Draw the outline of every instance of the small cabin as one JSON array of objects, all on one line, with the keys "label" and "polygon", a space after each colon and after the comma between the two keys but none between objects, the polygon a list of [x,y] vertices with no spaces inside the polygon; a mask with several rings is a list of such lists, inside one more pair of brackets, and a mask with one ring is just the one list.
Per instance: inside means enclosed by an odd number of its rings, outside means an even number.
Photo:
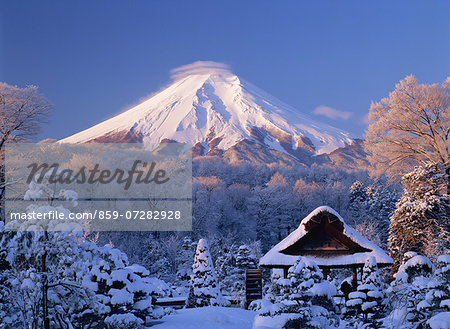
[{"label": "small cabin", "polygon": [[362,269],[366,261],[369,256],[374,256],[377,262],[378,267],[392,266],[393,262],[392,258],[384,251],[345,223],[341,216],[333,209],[329,207],[323,206],[316,209],[303,219],[297,229],[276,245],[261,258],[259,264],[262,267],[284,270],[284,276],[287,277],[288,269],[295,264],[300,257],[306,257],[314,261],[323,272],[325,279],[329,270],[335,268],[353,268],[353,284],[356,285],[356,277],[358,269]]}]

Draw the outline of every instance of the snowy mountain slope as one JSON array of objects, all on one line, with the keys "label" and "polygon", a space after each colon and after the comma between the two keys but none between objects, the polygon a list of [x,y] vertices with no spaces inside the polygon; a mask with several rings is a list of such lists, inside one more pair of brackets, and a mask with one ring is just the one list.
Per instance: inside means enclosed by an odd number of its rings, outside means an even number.
[{"label": "snowy mountain slope", "polygon": [[286,104],[228,71],[212,69],[191,73],[181,77],[166,88],[140,104],[112,118],[74,135],[63,139],[62,142],[79,143],[94,141],[140,141],[151,144],[157,144],[165,140],[173,140],[199,146],[203,155],[214,150],[227,150],[243,140],[255,141],[271,149],[297,156],[298,149],[305,150],[312,154],[328,153],[353,142],[349,134],[331,126],[315,121]]}]

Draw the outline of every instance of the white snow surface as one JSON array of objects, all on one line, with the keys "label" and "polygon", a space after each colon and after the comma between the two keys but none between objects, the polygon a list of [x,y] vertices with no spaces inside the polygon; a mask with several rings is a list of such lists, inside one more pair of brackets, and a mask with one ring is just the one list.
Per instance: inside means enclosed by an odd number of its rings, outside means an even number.
[{"label": "white snow surface", "polygon": [[[373,256],[378,264],[393,264],[392,258],[388,254],[375,244],[364,237],[354,229],[347,225],[341,216],[333,209],[327,206],[322,206],[317,208],[301,221],[300,226],[265,254],[260,260],[259,264],[262,266],[293,266],[299,258],[306,260],[311,259],[319,266],[330,266],[352,264],[365,264],[368,257]],[[322,212],[327,212],[336,216],[344,225],[344,234],[361,246],[372,251],[369,252],[361,252],[350,255],[346,255],[329,258],[322,258],[307,256],[299,256],[287,255],[280,252],[293,244],[307,234],[306,223]]]},{"label": "white snow surface", "polygon": [[252,328],[253,321],[256,314],[255,312],[238,308],[216,307],[208,306],[210,307],[206,307],[178,310],[171,314],[162,318],[161,321],[164,322],[151,327],[155,329],[212,329],[248,329]]},{"label": "white snow surface", "polygon": [[[349,133],[314,120],[302,113],[227,70],[203,70],[181,77],[166,88],[134,107],[110,119],[62,140],[68,143],[83,143],[105,135],[121,132],[132,132],[142,135],[144,143],[157,146],[163,139],[169,139],[194,145],[199,142],[206,146],[211,139],[217,137],[222,139],[217,147],[226,150],[243,139],[253,139],[250,135],[249,128],[262,128],[266,130],[291,135],[291,148],[296,149],[302,137],[308,137],[315,146],[317,154],[328,153],[353,142]],[[286,152],[274,137],[266,135],[265,142],[269,147]]]},{"label": "white snow surface", "polygon": [[309,290],[313,295],[318,296],[326,296],[330,298],[336,295],[337,293],[336,287],[334,285],[327,281],[322,281],[324,282],[317,283],[312,286]]},{"label": "white snow surface", "polygon": [[435,269],[435,267],[428,258],[420,255],[416,255],[408,260],[405,264],[403,264],[399,267],[398,272],[393,276],[397,278],[397,277],[400,273],[404,273],[406,272],[408,268],[413,267],[420,265],[425,266],[433,270]]},{"label": "white snow surface", "polygon": [[435,315],[428,320],[427,323],[432,329],[450,329],[450,312],[442,312]]}]

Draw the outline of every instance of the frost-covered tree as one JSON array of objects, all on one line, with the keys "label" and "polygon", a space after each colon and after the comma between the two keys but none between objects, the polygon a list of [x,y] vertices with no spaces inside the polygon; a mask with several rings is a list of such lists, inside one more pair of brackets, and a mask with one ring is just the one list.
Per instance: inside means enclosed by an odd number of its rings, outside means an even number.
[{"label": "frost-covered tree", "polygon": [[191,276],[191,286],[187,303],[187,307],[219,306],[227,304],[222,295],[214,269],[213,261],[211,257],[206,239],[200,239],[197,245],[194,261],[192,266],[193,272]]},{"label": "frost-covered tree", "polygon": [[376,183],[366,186],[359,181],[355,181],[350,188],[349,209],[350,218],[354,221],[355,228],[364,236],[381,247],[386,247],[389,233],[389,219],[395,208],[395,204],[398,198],[397,193],[383,184]]},{"label": "frost-covered tree", "polygon": [[366,135],[366,148],[369,153],[369,159],[376,174],[386,173],[392,177],[401,175],[412,170],[415,165],[430,163],[441,166],[446,174],[447,188],[447,194],[450,194],[450,150],[449,146],[450,132],[450,77],[441,86],[437,84],[427,85],[418,83],[414,76],[408,76],[396,85],[396,89],[380,101],[372,104],[370,108],[369,119],[373,122],[369,125]]},{"label": "frost-covered tree", "polygon": [[0,150],[2,150],[4,143],[8,141],[25,140],[37,134],[39,130],[39,123],[45,121],[51,110],[51,105],[43,96],[38,93],[38,88],[34,86],[29,86],[25,88],[21,88],[4,83],[0,83]]},{"label": "frost-covered tree", "polygon": [[3,201],[5,189],[4,154],[4,147],[6,142],[14,142],[27,140],[35,136],[39,131],[41,123],[45,122],[49,113],[51,112],[52,106],[43,96],[38,93],[37,87],[33,86],[29,86],[25,88],[21,88],[9,85],[0,81],[0,221],[4,221],[3,207]]},{"label": "frost-covered tree", "polygon": [[448,196],[442,194],[443,187],[445,182],[442,172],[433,164],[426,164],[428,165],[416,167],[411,173],[404,175],[402,181],[404,188],[403,195],[397,203],[395,211],[391,218],[390,229],[390,233],[388,243],[389,248],[394,261],[393,272],[397,269],[405,252],[410,251],[420,252],[432,258],[436,258],[439,254],[446,253],[450,250],[450,200]]},{"label": "frost-covered tree", "polygon": [[265,251],[269,250],[272,245],[280,241],[283,237],[287,235],[294,226],[299,224],[295,222],[299,217],[297,204],[292,190],[284,177],[276,172],[265,186],[256,187],[253,191],[252,196],[248,201],[248,206],[249,216],[254,217],[256,228],[256,239],[262,241],[262,249]]}]

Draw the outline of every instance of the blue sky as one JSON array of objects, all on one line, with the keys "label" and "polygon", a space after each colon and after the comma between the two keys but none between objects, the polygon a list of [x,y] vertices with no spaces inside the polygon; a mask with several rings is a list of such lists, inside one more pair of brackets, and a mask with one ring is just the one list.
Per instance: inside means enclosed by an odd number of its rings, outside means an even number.
[{"label": "blue sky", "polygon": [[[362,136],[365,126],[362,119],[367,114],[370,103],[388,95],[398,81],[412,73],[423,83],[442,82],[450,72],[450,1],[135,1],[46,1],[0,0],[0,80],[21,87],[31,84],[39,86],[40,90],[54,105],[55,109],[38,138],[62,138],[87,128],[122,111],[142,98],[166,85],[170,80],[169,71],[176,67],[200,60],[223,62],[230,66],[235,73],[303,112],[352,133],[356,136]],[[334,119],[323,115],[336,114]]]}]

